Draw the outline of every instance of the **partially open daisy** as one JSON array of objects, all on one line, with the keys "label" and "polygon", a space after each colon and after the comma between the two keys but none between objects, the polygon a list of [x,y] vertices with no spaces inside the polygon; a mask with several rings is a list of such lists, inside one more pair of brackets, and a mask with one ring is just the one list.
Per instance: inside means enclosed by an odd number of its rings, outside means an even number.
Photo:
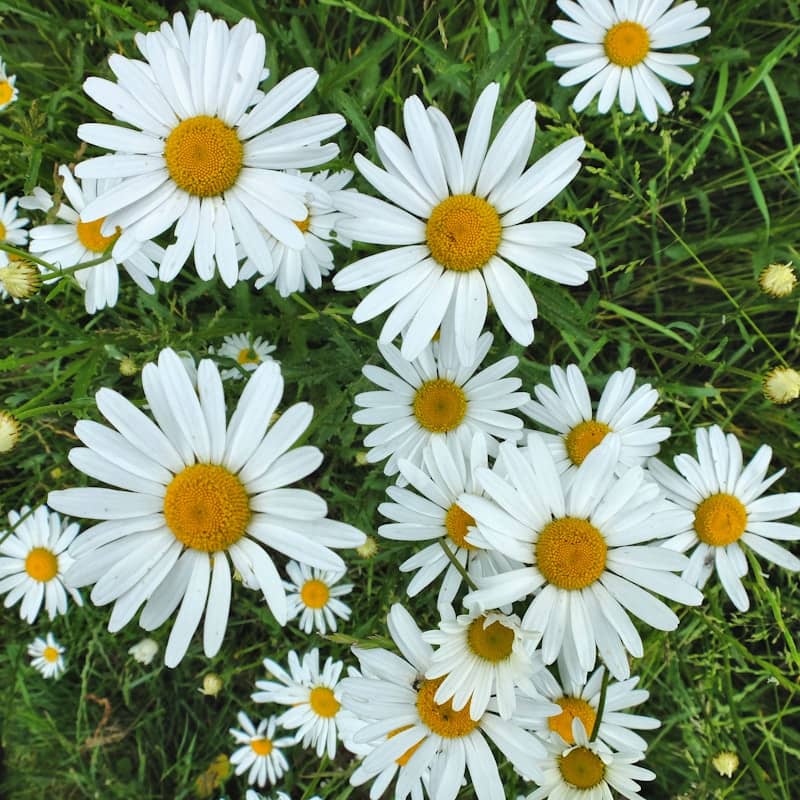
[{"label": "partially open daisy", "polygon": [[64,573],[73,562],[66,550],[80,530],[76,523],[68,523],[57,514],[48,510],[46,506],[39,506],[33,511],[25,505],[19,512],[11,511],[8,516],[12,531],[0,531],[0,594],[6,594],[4,605],[7,609],[21,600],[20,615],[29,624],[34,623],[43,603],[50,619],[67,612],[67,592],[78,605],[82,605],[82,599],[79,592],[64,583]]},{"label": "partially open daisy", "polygon": [[468,452],[475,432],[486,435],[490,452],[494,451],[498,440],[517,439],[522,435],[522,420],[504,411],[519,408],[530,399],[527,393],[516,391],[522,383],[518,378],[504,377],[519,364],[517,357],[509,356],[476,373],[478,367],[490,349],[493,338],[489,332],[479,338],[473,360],[465,365],[460,363],[453,347],[440,346],[436,357],[429,343],[414,361],[407,361],[394,345],[378,343],[379,350],[396,374],[374,365],[364,365],[363,374],[382,390],[357,394],[353,402],[363,408],[352,415],[356,423],[380,426],[365,437],[364,444],[368,447],[367,460],[373,464],[389,457],[383,471],[388,475],[397,474],[399,459],[404,458],[418,466],[422,463],[422,450],[433,439],[443,439],[450,445]]},{"label": "partially open daisy", "polygon": [[16,75],[8,75],[4,61],[0,57],[0,111],[4,110],[12,103],[17,100],[18,94],[18,90],[15,85],[16,81]]},{"label": "partially open daisy", "polygon": [[740,444],[733,434],[725,435],[719,426],[696,429],[697,459],[685,453],[675,457],[674,464],[680,475],[655,459],[649,462],[650,472],[671,499],[690,512],[691,516],[673,537],[663,542],[664,547],[680,552],[693,551],[682,576],[691,584],[703,588],[715,568],[724,589],[735,606],[742,611],[749,609],[749,599],[741,580],[748,571],[748,564],[743,545],[759,555],[791,571],[800,571],[800,560],[773,540],[800,541],[800,526],[776,520],[793,515],[800,509],[800,493],[794,492],[763,496],[767,489],[785,473],[785,468],[766,478],[772,451],[768,445],[762,445],[744,468]]},{"label": "partially open daisy", "polygon": [[595,266],[594,258],[573,248],[585,239],[580,227],[564,222],[526,222],[562,191],[577,173],[585,141],[578,136],[562,144],[525,170],[535,135],[535,104],[528,99],[514,109],[489,146],[493,115],[500,87],[493,82],[484,89],[476,103],[461,151],[449,119],[435,107],[425,108],[417,96],[404,102],[404,122],[410,148],[393,132],[381,126],[375,132],[376,149],[385,169],[379,168],[357,153],[354,161],[365,179],[391,202],[349,192],[337,195],[337,207],[353,217],[338,224],[338,230],[357,241],[400,246],[362,259],[336,273],[334,288],[348,292],[379,283],[360,303],[352,315],[356,322],[369,320],[394,306],[381,331],[380,342],[389,342],[403,331],[403,356],[410,360],[420,355],[451,308],[453,312],[460,360],[469,363],[485,321],[489,297],[508,333],[520,344],[531,344],[537,306],[529,287],[508,262],[565,285],[581,285]]},{"label": "partially open daisy", "polygon": [[265,42],[252,20],[243,19],[232,28],[201,10],[195,14],[190,31],[181,12],[157,31],[135,37],[144,61],[113,54],[108,61],[117,83],[91,76],[83,83],[86,93],[129,127],[96,123],[81,124],[77,133],[84,141],[116,152],[80,163],[75,172],[81,178],[122,178],[120,185],[89,203],[81,214],[86,223],[101,219],[100,235],[113,236],[119,226],[123,232],[114,246],[115,257],[122,258],[136,242],[150,240],[175,224],[176,242],[168,247],[160,266],[160,279],[170,281],[178,274],[192,251],[198,275],[208,281],[217,269],[227,287],[238,281],[237,242],[258,267],[271,263],[267,241],[261,227],[286,246],[302,250],[305,241],[296,224],[308,216],[303,200],[307,182],[280,170],[320,165],[338,153],[338,145],[320,143],[345,125],[340,114],[317,115],[273,128],[274,124],[302,102],[316,84],[319,75],[310,67],[296,71],[263,95],[258,88],[264,73]]},{"label": "partially open daisy", "polygon": [[344,577],[345,571],[319,570],[291,560],[285,568],[291,582],[283,582],[287,591],[288,619],[292,620],[298,617],[301,630],[308,634],[315,630],[321,634],[337,630],[337,618],[347,621],[350,617],[351,610],[340,598],[349,593],[354,585],[338,583]]},{"label": "partially open daisy", "polygon": [[[18,247],[22,247],[28,242],[28,233],[25,229],[29,222],[28,218],[17,216],[17,209],[19,198],[13,197],[7,199],[4,191],[0,196],[0,244],[12,245]],[[4,250],[0,250],[0,267],[6,266],[9,261],[9,256]]]},{"label": "partially open daisy", "polygon": [[554,390],[543,384],[536,385],[533,390],[536,398],[520,409],[536,422],[557,432],[557,435],[542,433],[560,471],[572,473],[581,465],[589,453],[611,432],[616,433],[620,442],[619,459],[614,468],[619,474],[632,466],[641,465],[647,457],[658,453],[660,443],[670,436],[670,428],[657,427],[660,415],[645,417],[658,400],[658,392],[647,383],[633,391],[636,374],[632,367],[613,373],[607,381],[595,410],[584,378],[577,365],[569,365],[566,370],[554,364],[550,370]]},{"label": "partially open daisy", "polygon": [[239,380],[245,377],[245,373],[253,372],[261,363],[274,360],[271,355],[277,348],[261,337],[254,337],[248,332],[224,337],[223,344],[216,349],[209,348],[210,354],[231,359],[239,366],[225,369],[220,372],[222,380]]},{"label": "partially open daisy", "polygon": [[630,673],[626,650],[637,658],[643,655],[642,642],[625,609],[659,630],[674,630],[679,623],[676,614],[650,592],[693,606],[702,603],[702,594],[671,572],[683,569],[689,561],[665,556],[665,549],[648,545],[655,539],[670,537],[686,525],[690,513],[662,499],[658,485],[647,479],[643,469],[635,466],[617,478],[612,470],[619,457],[619,438],[611,434],[587,456],[566,487],[545,442],[538,434],[530,434],[526,448],[518,449],[512,442],[500,445],[504,474],[480,468],[475,476],[488,497],[463,495],[458,503],[472,516],[483,539],[509,557],[530,565],[504,574],[477,579],[478,590],[468,594],[464,601],[468,608],[486,611],[533,596],[521,625],[542,638],[542,659],[549,665],[561,655],[573,676],[593,669],[597,650],[614,676],[624,680]]},{"label": "partially open daisy", "polygon": [[31,665],[36,669],[46,678],[58,678],[64,672],[65,666],[63,655],[66,649],[58,643],[52,633],[47,633],[46,638],[36,637],[28,647],[27,652],[31,659]]},{"label": "partially open daisy", "polygon": [[289,737],[275,738],[277,723],[276,716],[261,720],[256,728],[245,712],[241,711],[236,716],[241,729],[232,728],[228,730],[241,747],[235,750],[230,759],[231,764],[235,765],[235,774],[240,775],[249,770],[247,778],[249,784],[256,784],[261,787],[267,783],[274,784],[282,777],[289,767],[288,763],[280,748],[290,746],[294,741]]},{"label": "partially open daisy", "polygon": [[74,430],[86,447],[71,449],[69,459],[82,472],[119,489],[92,487],[50,492],[49,505],[75,516],[103,520],[75,539],[69,553],[76,559],[66,579],[75,587],[95,583],[90,597],[97,606],[115,602],[108,629],[117,631],[130,621],[144,602],[139,624],[148,631],[162,625],[180,605],[165,651],[165,663],[172,668],[181,661],[205,611],[203,646],[207,657],[218,653],[226,629],[231,596],[230,560],[249,588],[259,588],[279,625],[286,624],[288,614],[284,585],[271,557],[271,550],[323,569],[343,569],[344,562],[330,547],[354,547],[364,542],[364,535],[351,526],[326,518],[327,503],[311,491],[287,487],[314,471],[322,461],[322,453],[312,445],[290,449],[310,424],[314,409],[305,402],[289,407],[272,426],[270,420],[282,397],[283,380],[277,363],[263,363],[248,380],[233,416],[227,422],[223,386],[216,365],[206,358],[198,365],[196,390],[179,356],[168,348],[142,370],[145,395],[155,422],[114,390],[103,388],[96,395],[98,408],[114,428],[80,420]]},{"label": "partially open daisy", "polygon": [[556,46],[547,51],[546,58],[558,67],[571,68],[559,80],[560,85],[569,86],[584,83],[572,104],[577,111],[584,109],[599,92],[598,111],[606,113],[618,96],[622,112],[632,113],[637,101],[649,122],[657,121],[659,105],[665,112],[673,109],[672,101],[660,78],[688,86],[694,79],[682,66],[695,64],[700,59],[691,55],[660,52],[665,49],[695,41],[708,35],[711,28],[699,26],[710,14],[709,9],[698,6],[694,0],[680,3],[669,9],[674,0],[614,0],[613,6],[609,0],[558,0],[558,6],[571,20],[555,20],[552,27],[556,32],[576,43]]}]

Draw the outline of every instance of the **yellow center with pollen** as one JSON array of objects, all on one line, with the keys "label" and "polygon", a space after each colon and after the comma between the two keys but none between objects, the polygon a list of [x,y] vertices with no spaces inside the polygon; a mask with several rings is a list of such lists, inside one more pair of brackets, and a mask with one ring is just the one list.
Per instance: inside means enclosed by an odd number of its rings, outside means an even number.
[{"label": "yellow center with pollen", "polygon": [[595,787],[601,783],[605,774],[605,766],[599,757],[586,747],[578,747],[571,751],[565,756],[559,757],[558,762],[559,769],[565,781],[578,789],[587,789]]},{"label": "yellow center with pollen", "polygon": [[560,735],[562,739],[569,744],[574,744],[574,738],[572,732],[572,725],[573,719],[580,719],[588,736],[592,734],[596,718],[596,710],[586,701],[580,698],[566,696],[554,701],[562,708],[561,713],[551,716],[548,720],[549,729]]},{"label": "yellow center with pollen", "polygon": [[266,757],[273,751],[273,744],[271,740],[267,738],[258,738],[250,741],[250,748],[259,756]]},{"label": "yellow center with pollen", "polygon": [[460,425],[467,411],[467,398],[462,388],[449,380],[440,378],[424,382],[416,391],[413,402],[413,412],[420,425],[427,430],[436,433],[445,433],[453,430]]},{"label": "yellow center with pollen", "polygon": [[730,544],[738,540],[744,533],[748,519],[746,509],[738,498],[726,493],[718,493],[707,498],[700,503],[695,512],[694,528],[700,540],[709,545],[720,547]]},{"label": "yellow center with pollen", "polygon": [[7,103],[12,99],[13,95],[13,88],[8,80],[0,81],[0,105],[3,105]]},{"label": "yellow center with pollen", "polygon": [[607,545],[601,533],[589,521],[572,517],[563,517],[548,523],[540,534],[535,546],[536,565],[548,582],[559,588],[567,590],[579,590],[591,585],[602,575],[606,562]]},{"label": "yellow center with pollen", "polygon": [[496,663],[508,659],[512,653],[514,638],[514,630],[496,621],[484,627],[486,616],[480,616],[468,625],[467,634],[467,643],[471,651],[484,660]]},{"label": "yellow center with pollen", "polygon": [[58,650],[52,647],[48,646],[44,648],[42,655],[45,660],[51,663],[56,662],[59,656]]},{"label": "yellow center with pollen", "polygon": [[432,257],[445,268],[460,272],[466,272],[483,267],[495,253],[500,243],[502,227],[497,211],[486,201],[473,195],[461,194],[448,197],[433,209],[426,226],[426,238]]},{"label": "yellow center with pollen", "polygon": [[[422,744],[425,740],[424,736],[420,741],[413,745],[394,761],[400,766],[405,766],[416,751]],[[387,734],[387,738],[390,739],[402,732],[413,727],[410,725],[406,725],[391,731]]]},{"label": "yellow center with pollen", "polygon": [[603,43],[606,55],[611,62],[622,67],[632,67],[644,61],[650,50],[650,37],[646,28],[639,23],[628,21],[624,21],[612,26],[607,32]]},{"label": "yellow center with pollen", "polygon": [[300,592],[301,600],[306,607],[312,609],[322,609],[327,603],[330,597],[330,592],[328,587],[323,581],[316,579],[312,579],[305,582],[302,587]]},{"label": "yellow center with pollen", "polygon": [[477,550],[478,548],[465,540],[468,533],[468,528],[475,525],[475,519],[456,504],[452,504],[446,513],[445,518],[445,526],[448,537],[457,547],[469,550]]},{"label": "yellow center with pollen", "polygon": [[332,718],[337,714],[341,706],[339,702],[335,697],[334,693],[329,687],[316,687],[310,691],[309,703],[312,710],[317,716],[325,718]]},{"label": "yellow center with pollen", "polygon": [[110,245],[114,243],[121,233],[121,229],[117,227],[114,234],[110,236],[103,236],[101,233],[101,228],[105,220],[105,216],[90,222],[78,221],[76,228],[78,238],[82,245],[89,251],[97,253],[103,253]]},{"label": "yellow center with pollen", "polygon": [[309,229],[311,221],[310,214],[307,213],[305,219],[299,221],[295,220],[294,221],[295,226],[302,232],[300,233],[306,233]]},{"label": "yellow center with pollen", "polygon": [[210,197],[220,195],[234,185],[243,165],[243,146],[235,131],[218,118],[201,115],[183,120],[175,127],[166,140],[164,156],[170,176],[179,187],[190,194],[201,197]]},{"label": "yellow center with pollen", "polygon": [[452,706],[452,699],[443,704],[436,703],[434,699],[435,694],[444,679],[443,677],[423,681],[418,691],[416,705],[421,721],[433,732],[445,738],[456,738],[466,736],[477,727],[478,722],[471,719],[469,712],[470,703],[466,703],[461,710],[455,711]]},{"label": "yellow center with pollen", "polygon": [[164,514],[168,526],[177,539],[188,547],[205,552],[214,552],[225,550],[243,536],[251,515],[248,495],[238,478],[222,466],[209,464],[196,464],[186,468],[175,476],[167,488],[164,500]]},{"label": "yellow center with pollen", "polygon": [[[6,237],[7,233],[7,229],[2,221],[0,221],[0,241],[4,241]],[[2,102],[2,100],[0,97],[0,102]]]},{"label": "yellow center with pollen", "polygon": [[240,350],[237,356],[237,361],[240,365],[251,364],[257,364],[261,363],[261,359],[257,352],[252,347],[247,347]]},{"label": "yellow center with pollen", "polygon": [[53,579],[58,573],[58,562],[57,558],[53,552],[46,548],[40,547],[36,547],[29,552],[25,560],[25,569],[28,575],[35,580],[41,582],[47,582]]},{"label": "yellow center with pollen", "polygon": [[591,451],[600,444],[607,434],[611,432],[611,428],[607,424],[594,420],[588,420],[580,423],[570,430],[565,439],[565,448],[570,459],[576,466],[580,466]]}]

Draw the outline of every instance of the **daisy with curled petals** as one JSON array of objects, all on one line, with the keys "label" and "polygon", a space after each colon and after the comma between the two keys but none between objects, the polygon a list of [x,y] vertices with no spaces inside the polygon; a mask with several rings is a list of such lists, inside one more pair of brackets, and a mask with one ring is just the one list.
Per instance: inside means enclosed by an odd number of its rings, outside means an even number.
[{"label": "daisy with curled petals", "polygon": [[111,237],[119,226],[123,231],[114,246],[114,256],[121,261],[139,243],[163,233],[175,223],[176,242],[168,247],[158,273],[164,282],[174,279],[193,250],[198,276],[208,281],[218,269],[224,283],[232,287],[238,279],[237,243],[261,270],[272,263],[264,230],[289,248],[302,249],[305,240],[296,224],[308,216],[303,199],[308,183],[281,170],[319,165],[338,154],[338,145],[320,143],[345,125],[340,114],[318,115],[275,127],[276,123],[305,99],[319,79],[315,69],[305,68],[291,74],[264,95],[257,89],[264,76],[265,42],[252,20],[243,19],[232,28],[202,11],[197,11],[189,30],[181,12],[157,31],[135,37],[145,61],[112,54],[108,62],[117,82],[90,76],[83,85],[87,94],[129,127],[97,123],[81,124],[77,133],[84,141],[116,152],[80,163],[75,174],[82,178],[121,178],[119,185],[86,205],[80,218],[87,223],[103,218],[99,233]]},{"label": "daisy with curled petals", "polygon": [[524,346],[533,340],[532,320],[537,317],[537,306],[526,281],[507,263],[566,285],[582,285],[596,265],[592,257],[573,248],[585,239],[580,227],[565,222],[526,222],[566,187],[579,171],[578,158],[586,146],[580,136],[565,142],[525,170],[535,135],[535,104],[528,99],[514,109],[489,145],[493,115],[500,87],[493,82],[484,89],[476,103],[461,150],[448,117],[434,107],[426,109],[417,96],[404,102],[404,121],[409,147],[391,130],[379,126],[374,138],[384,170],[357,154],[354,162],[366,180],[391,202],[349,192],[337,195],[337,207],[353,218],[343,220],[336,229],[356,241],[400,246],[362,259],[338,272],[333,281],[336,290],[350,291],[379,283],[361,302],[352,315],[356,322],[366,321],[393,307],[381,331],[380,341],[386,343],[403,331],[402,355],[410,361],[420,355],[449,311],[453,314],[459,358],[464,363],[471,361],[491,300],[507,332]]},{"label": "daisy with curled petals", "polygon": [[364,542],[364,535],[347,524],[327,519],[327,504],[313,492],[288,487],[314,471],[322,461],[321,451],[311,446],[290,449],[310,424],[314,409],[305,402],[289,407],[272,426],[270,420],[282,397],[283,380],[277,363],[263,363],[248,380],[233,416],[227,420],[223,387],[217,368],[209,358],[198,363],[196,388],[178,355],[168,348],[141,371],[145,395],[155,422],[114,390],[103,388],[96,395],[98,409],[114,428],[79,420],[74,431],[86,446],[70,450],[69,459],[78,470],[115,488],[74,488],[49,493],[49,505],[73,516],[104,520],[75,539],[69,553],[76,559],[66,578],[74,587],[95,583],[90,597],[97,606],[114,602],[108,630],[117,631],[130,621],[144,602],[139,624],[148,631],[162,625],[180,605],[165,651],[165,663],[172,668],[181,661],[204,613],[203,648],[209,658],[218,652],[226,629],[231,597],[231,561],[248,588],[259,588],[279,625],[285,625],[288,614],[285,591],[270,550],[323,569],[343,569],[344,562],[330,547],[354,547]]},{"label": "daisy with curled petals", "polygon": [[503,574],[477,579],[478,589],[465,596],[465,605],[483,612],[533,596],[522,621],[523,629],[537,632],[536,641],[541,637],[543,662],[550,665],[561,653],[571,676],[593,669],[597,650],[615,678],[624,679],[630,675],[625,649],[637,658],[643,656],[642,642],[626,611],[659,630],[674,630],[679,623],[676,614],[650,592],[693,606],[702,603],[702,594],[671,572],[684,569],[689,560],[665,556],[664,548],[649,546],[652,540],[672,536],[686,525],[690,513],[661,498],[659,487],[646,477],[644,469],[635,466],[616,478],[613,468],[619,459],[619,436],[611,434],[587,456],[566,488],[562,482],[550,451],[541,436],[532,433],[524,450],[506,442],[500,448],[504,474],[480,468],[475,476],[487,496],[462,495],[458,503],[475,519],[478,531],[488,545],[528,566]]},{"label": "daisy with curled petals", "polygon": [[0,111],[4,110],[12,103],[17,100],[18,94],[18,90],[15,85],[16,79],[16,75],[8,76],[5,64],[0,57]]},{"label": "daisy with curled petals", "polygon": [[696,429],[697,459],[685,453],[675,457],[674,464],[680,475],[653,458],[648,465],[650,472],[671,499],[690,513],[687,523],[671,538],[663,542],[664,547],[683,553],[694,548],[682,578],[702,589],[715,569],[725,591],[738,610],[745,611],[749,608],[749,598],[740,579],[749,571],[744,547],[782,567],[795,572],[800,570],[800,559],[772,540],[800,541],[800,526],[778,520],[795,514],[800,508],[800,493],[794,492],[763,496],[767,489],[786,472],[782,469],[770,476],[766,476],[772,452],[770,446],[762,445],[748,464],[744,467],[740,444],[733,434],[725,435],[719,426]]},{"label": "daisy with curled petals", "polygon": [[25,505],[19,512],[11,511],[8,516],[12,531],[0,531],[0,594],[6,593],[4,605],[7,609],[21,600],[20,617],[30,624],[34,623],[43,603],[50,619],[67,612],[67,592],[79,606],[83,604],[79,591],[64,583],[64,573],[73,562],[66,550],[80,530],[76,523],[68,523],[57,514],[48,510],[46,506],[39,506],[33,511]]},{"label": "daisy with curled petals", "polygon": [[505,376],[518,365],[518,358],[510,355],[476,373],[477,368],[490,349],[493,338],[489,332],[479,338],[473,360],[465,365],[459,362],[452,339],[440,340],[437,356],[429,343],[414,361],[407,361],[393,344],[378,344],[378,348],[394,373],[373,365],[364,365],[362,373],[382,390],[357,394],[353,401],[363,409],[353,413],[355,423],[380,426],[365,438],[368,462],[374,463],[389,457],[384,469],[386,475],[398,473],[400,459],[406,459],[419,467],[422,462],[423,448],[434,439],[442,439],[450,446],[468,452],[475,432],[485,434],[490,452],[494,452],[498,440],[517,439],[522,435],[522,421],[517,417],[504,412],[521,406],[530,399],[527,393],[515,391],[522,385],[519,379]]},{"label": "daisy with curled petals", "polygon": [[546,58],[559,67],[570,68],[558,81],[563,87],[584,83],[572,104],[580,112],[599,94],[598,111],[606,113],[618,96],[621,110],[629,115],[638,103],[648,121],[656,122],[659,106],[668,113],[674,105],[661,79],[689,86],[694,79],[682,66],[696,64],[699,59],[692,55],[660,52],[665,49],[695,41],[708,35],[711,28],[699,26],[710,14],[709,8],[701,7],[693,0],[673,4],[673,0],[614,0],[613,4],[607,0],[558,0],[557,5],[571,20],[555,20],[552,29],[574,44],[559,45],[547,51]]},{"label": "daisy with curled petals", "polygon": [[65,648],[58,643],[52,633],[47,633],[45,639],[38,637],[28,646],[27,652],[31,659],[31,665],[41,673],[44,677],[57,679],[64,672],[65,666],[63,656]]},{"label": "daisy with curled petals", "polygon": [[[25,228],[29,222],[28,218],[17,216],[17,206],[20,198],[12,197],[6,200],[6,195],[3,191],[0,195],[0,244],[5,244],[22,247],[28,242],[28,232]],[[4,250],[0,250],[0,267],[6,266],[9,261],[9,255]]]},{"label": "daisy with curled petals", "polygon": [[239,380],[246,376],[243,374],[253,372],[261,363],[274,360],[271,355],[276,349],[276,345],[271,345],[260,337],[253,338],[249,332],[245,334],[235,334],[224,337],[222,345],[218,349],[209,348],[209,354],[230,358],[235,361],[241,369],[234,367],[220,371],[222,380]]},{"label": "daisy with curled petals", "polygon": [[[538,757],[544,757],[545,750],[537,737],[512,722],[486,710],[478,720],[471,719],[467,707],[456,712],[451,702],[437,703],[435,697],[443,678],[429,679],[425,677],[432,665],[433,651],[409,614],[401,605],[393,605],[388,618],[389,632],[403,657],[382,649],[352,648],[362,665],[365,677],[349,677],[344,680],[344,705],[369,723],[354,735],[355,741],[370,742],[382,740],[364,759],[358,771],[351,778],[351,783],[364,782],[380,775],[395,762],[399,764],[395,798],[404,798],[426,770],[430,768],[429,796],[438,800],[454,800],[459,791],[467,768],[477,800],[502,800],[505,796],[494,755],[488,745],[487,738],[492,741],[520,774],[529,779],[539,780],[542,776],[531,764]],[[553,707],[548,703],[541,703],[544,717]]]},{"label": "daisy with curled petals", "polygon": [[287,592],[288,620],[299,618],[299,627],[308,635],[314,630],[321,634],[325,634],[329,631],[337,631],[337,618],[347,621],[350,617],[351,610],[340,598],[351,592],[353,584],[338,584],[345,574],[344,570],[333,571],[315,569],[291,560],[285,568],[291,582],[283,582]]},{"label": "daisy with curled petals", "polygon": [[240,775],[249,769],[247,779],[249,784],[256,784],[261,787],[267,783],[274,784],[281,778],[288,769],[289,765],[280,748],[292,745],[291,737],[275,738],[277,721],[275,717],[261,720],[256,728],[245,712],[241,711],[237,714],[237,721],[243,730],[232,728],[228,730],[241,747],[235,750],[230,759],[231,764],[235,765],[235,774]]},{"label": "daisy with curled petals", "polygon": [[647,383],[633,391],[636,374],[632,367],[616,372],[609,377],[594,411],[585,379],[576,365],[569,365],[566,369],[553,365],[550,370],[554,389],[540,383],[534,387],[535,398],[520,409],[534,421],[557,432],[557,434],[541,434],[548,445],[560,472],[574,473],[593,449],[611,432],[616,433],[620,441],[619,460],[614,468],[619,473],[631,467],[643,464],[646,458],[659,452],[659,443],[669,438],[670,428],[656,427],[660,419],[659,415],[645,417],[658,400],[658,392]]}]

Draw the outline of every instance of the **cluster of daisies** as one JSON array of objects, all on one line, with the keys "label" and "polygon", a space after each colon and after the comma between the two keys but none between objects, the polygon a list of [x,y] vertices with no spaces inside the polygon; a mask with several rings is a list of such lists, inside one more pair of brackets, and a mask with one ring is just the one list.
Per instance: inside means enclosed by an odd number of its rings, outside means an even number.
[{"label": "cluster of daisies", "polygon": [[[334,273],[333,286],[348,292],[370,287],[352,314],[358,323],[386,314],[377,346],[386,366],[365,365],[363,376],[377,388],[356,395],[354,422],[373,427],[364,440],[368,459],[393,477],[378,534],[406,546],[409,599],[428,589],[439,617],[435,628],[423,630],[403,604],[392,605],[386,624],[396,649],[353,647],[357,665],[334,660],[317,649],[289,653],[286,666],[267,658],[251,699],[271,712],[256,722],[240,711],[231,762],[252,786],[279,785],[290,767],[284,749],[298,745],[333,760],[344,748],[357,761],[349,780],[376,800],[392,786],[395,800],[454,800],[467,779],[480,800],[506,797],[496,758],[499,751],[528,787],[528,800],[604,800],[616,792],[632,800],[654,774],[640,765],[648,744],[636,731],[656,728],[659,721],[630,711],[649,697],[629,665],[644,652],[638,625],[673,631],[680,620],[665,600],[696,607],[713,571],[737,609],[747,610],[748,550],[793,571],[800,561],[776,542],[800,539],[800,527],[780,521],[800,509],[800,493],[764,495],[783,470],[767,477],[771,449],[764,444],[746,466],[737,438],[715,426],[696,430],[696,455],[678,455],[672,469],[656,458],[670,432],[652,413],[659,393],[628,368],[610,375],[596,403],[578,366],[551,366],[549,381],[524,392],[514,356],[485,364],[494,336],[483,331],[490,304],[510,337],[524,346],[532,343],[538,304],[520,270],[569,286],[585,284],[596,260],[581,249],[585,231],[561,221],[531,221],[578,174],[584,139],[567,140],[528,166],[536,129],[534,102],[522,101],[491,136],[500,87],[493,82],[481,90],[461,142],[445,113],[412,97],[403,102],[404,139],[384,126],[374,132],[380,166],[356,154],[359,174],[383,199],[348,188],[352,172],[309,172],[339,154],[329,139],[345,125],[341,114],[322,114],[281,122],[313,91],[318,75],[303,68],[262,92],[266,43],[250,19],[230,26],[199,10],[189,26],[182,13],[135,41],[143,58],[109,57],[114,80],[89,77],[83,88],[115,121],[80,125],[81,141],[111,151],[58,170],[61,181],[53,196],[40,187],[24,199],[0,197],[0,243],[29,248],[47,281],[73,276],[91,314],[117,303],[120,268],[145,292],[154,293],[153,279],[172,282],[191,260],[200,279],[273,285],[281,295],[318,287],[334,267],[333,244],[371,243],[377,249]],[[75,469],[99,484],[50,492],[46,506],[12,512],[0,549],[0,594],[32,624],[43,606],[51,620],[88,587],[93,605],[110,605],[109,632],[119,631],[135,618],[149,632],[173,620],[163,652],[166,666],[177,667],[196,636],[208,658],[223,646],[236,583],[258,594],[280,626],[294,619],[304,634],[326,634],[351,617],[342,551],[365,545],[365,534],[330,515],[325,499],[301,485],[324,460],[316,446],[297,443],[309,431],[315,410],[306,401],[282,407],[284,382],[274,346],[249,334],[230,337],[202,359],[167,348],[142,369],[143,404],[104,387],[95,394],[100,421],[80,420],[69,459]],[[707,35],[707,9],[670,0],[560,0],[556,31],[574,42],[548,51],[566,86],[584,83],[573,104],[579,111],[598,95],[598,110],[641,108],[650,122],[673,105],[659,78],[686,84],[694,57],[660,51]],[[63,671],[63,649],[50,633],[30,646],[33,663],[49,678]],[[20,300],[19,256],[0,251],[0,283]],[[0,110],[16,98],[0,61]],[[146,665],[158,649],[147,639],[129,652]],[[29,232],[17,206],[46,216]],[[242,392],[229,415],[225,384]],[[56,512],[92,522],[84,530]]]}]

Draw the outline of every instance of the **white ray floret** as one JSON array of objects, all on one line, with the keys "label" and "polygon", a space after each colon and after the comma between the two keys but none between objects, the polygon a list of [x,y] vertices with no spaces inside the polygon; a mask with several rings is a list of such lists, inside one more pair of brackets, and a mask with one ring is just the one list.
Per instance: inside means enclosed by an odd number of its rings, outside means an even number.
[{"label": "white ray floret", "polygon": [[283,582],[287,592],[288,620],[299,618],[299,628],[309,635],[313,630],[322,635],[337,630],[337,618],[345,621],[350,618],[351,610],[340,598],[352,592],[353,584],[338,582],[345,576],[345,571],[319,570],[291,560],[285,568],[291,582]]},{"label": "white ray floret", "polygon": [[66,668],[63,657],[66,649],[58,643],[52,633],[47,633],[45,638],[38,637],[27,647],[27,652],[31,659],[31,665],[36,669],[46,678],[58,679]]},{"label": "white ray floret", "polygon": [[291,737],[275,738],[277,721],[274,716],[260,721],[256,727],[245,712],[241,711],[236,716],[241,729],[228,729],[239,746],[230,757],[230,763],[235,766],[235,774],[240,775],[249,770],[247,777],[248,783],[263,787],[266,783],[275,784],[290,767],[281,749],[294,743]]}]

